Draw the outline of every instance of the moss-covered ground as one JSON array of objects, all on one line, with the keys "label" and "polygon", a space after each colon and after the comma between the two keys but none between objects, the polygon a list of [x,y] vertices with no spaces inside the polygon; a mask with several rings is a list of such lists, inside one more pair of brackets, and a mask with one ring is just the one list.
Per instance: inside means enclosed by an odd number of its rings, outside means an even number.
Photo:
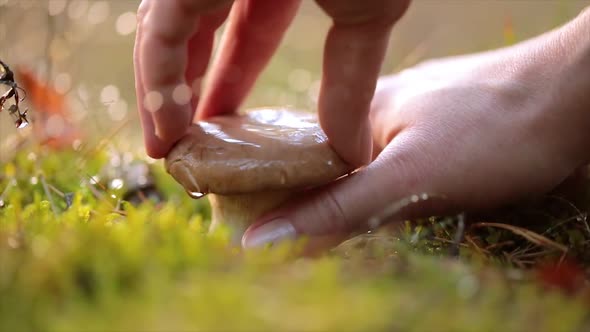
[{"label": "moss-covered ground", "polygon": [[[466,216],[465,232],[457,228],[458,217],[434,218],[401,225],[395,233],[380,231],[359,237],[320,257],[295,259],[287,246],[245,253],[228,246],[223,232],[207,236],[208,210],[206,200],[192,200],[167,176],[160,164],[148,164],[155,179],[155,189],[164,199],[158,203],[148,200],[138,205],[121,201],[124,189],[109,190],[107,176],[116,173],[108,168],[124,167],[130,155],[114,155],[105,148],[83,148],[79,151],[51,151],[36,147],[25,147],[0,164],[0,331],[584,331],[590,329],[589,310],[590,298],[585,279],[585,250],[589,239],[584,211],[565,199],[549,196],[537,202],[484,216]],[[578,191],[576,198],[587,199]]]}]

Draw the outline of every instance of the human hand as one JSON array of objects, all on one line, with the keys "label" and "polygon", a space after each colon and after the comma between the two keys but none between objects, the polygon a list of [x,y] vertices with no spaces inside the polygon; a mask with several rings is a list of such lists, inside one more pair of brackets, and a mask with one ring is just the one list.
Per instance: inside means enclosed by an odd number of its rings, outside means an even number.
[{"label": "human hand", "polygon": [[[445,198],[428,203],[411,205],[392,217],[396,220],[449,212],[454,209],[469,210],[489,208],[527,196],[549,191],[589,160],[590,120],[590,78],[590,64],[587,59],[590,48],[579,45],[571,31],[563,28],[513,47],[475,55],[431,61],[380,80],[373,102],[370,116],[373,127],[373,141],[378,153],[371,164],[344,179],[301,195],[302,199],[270,213],[248,229],[242,240],[243,246],[247,248],[304,236],[308,238],[306,250],[312,251],[339,243],[353,232],[367,229],[370,218],[395,203],[414,194],[425,193]],[[587,39],[587,30],[582,28],[581,39]],[[574,44],[565,47],[568,40]]]},{"label": "human hand", "polygon": [[[154,158],[163,158],[176,141],[184,135],[194,116],[199,119],[236,110],[275,51],[283,35],[296,13],[300,0],[143,0],[138,11],[138,26],[134,56],[137,99],[147,153]],[[335,150],[350,164],[359,166],[369,162],[371,153],[371,134],[368,116],[369,108],[392,26],[403,15],[411,0],[378,0],[361,2],[357,0],[315,0],[333,20],[333,25],[328,34],[325,46],[323,76],[318,108],[321,124]],[[220,46],[221,51],[211,68],[207,85],[201,97],[201,82],[207,69],[212,50],[215,30],[225,21],[229,13],[228,25]]]}]

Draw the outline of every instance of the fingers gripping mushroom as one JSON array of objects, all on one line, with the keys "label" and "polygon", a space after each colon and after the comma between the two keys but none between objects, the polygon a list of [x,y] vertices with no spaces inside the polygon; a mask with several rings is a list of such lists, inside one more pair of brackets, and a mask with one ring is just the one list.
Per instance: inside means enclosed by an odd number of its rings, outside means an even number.
[{"label": "fingers gripping mushroom", "polygon": [[212,208],[211,231],[223,224],[227,226],[231,232],[232,242],[238,243],[247,227],[266,212],[273,209],[301,190],[327,183],[351,171],[350,167],[332,150],[328,143],[327,138],[319,126],[314,114],[281,109],[259,109],[250,111],[243,115],[214,117],[194,124],[187,135],[176,145],[166,158],[166,169],[185,189],[195,199],[207,194]]}]

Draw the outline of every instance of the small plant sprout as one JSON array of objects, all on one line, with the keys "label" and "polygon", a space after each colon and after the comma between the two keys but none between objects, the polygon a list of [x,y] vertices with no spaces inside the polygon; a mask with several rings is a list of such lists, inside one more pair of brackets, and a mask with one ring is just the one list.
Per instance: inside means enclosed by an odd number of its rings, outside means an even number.
[{"label": "small plant sprout", "polygon": [[352,171],[329,146],[327,138],[319,126],[314,114],[280,109],[255,109],[241,116],[220,116],[199,122],[190,128],[189,134],[180,141],[166,158],[166,169],[184,187],[191,197],[199,198],[208,193],[212,209],[211,231],[222,225],[227,226],[231,234],[232,243],[237,244],[245,231],[256,219],[296,195],[306,195],[303,190],[329,182]]}]

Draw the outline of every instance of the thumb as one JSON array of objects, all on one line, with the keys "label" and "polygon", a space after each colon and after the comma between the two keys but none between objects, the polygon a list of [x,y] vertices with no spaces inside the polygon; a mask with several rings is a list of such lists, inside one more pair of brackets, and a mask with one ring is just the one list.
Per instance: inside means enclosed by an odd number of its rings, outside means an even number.
[{"label": "thumb", "polygon": [[404,135],[399,134],[393,142],[400,140],[399,144],[390,144],[372,164],[341,180],[328,185],[302,194],[302,198],[266,215],[248,229],[241,240],[244,248],[258,247],[303,237],[307,239],[305,251],[314,251],[335,245],[348,237],[354,232],[367,230],[385,222],[421,215],[427,215],[440,208],[438,204],[420,204],[427,200],[425,195],[415,195],[430,192],[427,163],[422,163],[421,153],[414,153],[419,150],[410,147],[416,144],[404,143]]}]

